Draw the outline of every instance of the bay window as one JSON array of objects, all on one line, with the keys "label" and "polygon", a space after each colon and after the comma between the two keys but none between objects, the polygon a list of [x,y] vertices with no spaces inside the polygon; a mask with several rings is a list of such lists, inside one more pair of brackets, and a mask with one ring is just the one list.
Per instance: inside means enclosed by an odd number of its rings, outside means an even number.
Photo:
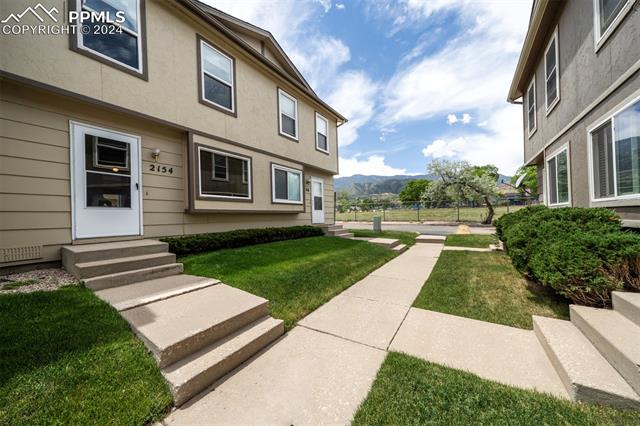
[{"label": "bay window", "polygon": [[640,99],[638,99],[612,115],[590,132],[591,148],[592,194],[594,200],[640,198]]},{"label": "bay window", "polygon": [[211,198],[242,199],[247,200],[251,199],[251,158],[220,151],[213,149],[200,146],[198,148],[199,195],[203,198]]}]

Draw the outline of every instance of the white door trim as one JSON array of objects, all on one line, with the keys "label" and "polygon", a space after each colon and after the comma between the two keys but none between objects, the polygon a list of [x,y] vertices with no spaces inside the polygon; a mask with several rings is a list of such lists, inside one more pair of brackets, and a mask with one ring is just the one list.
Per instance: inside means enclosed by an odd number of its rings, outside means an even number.
[{"label": "white door trim", "polygon": [[[99,238],[110,237],[143,235],[143,214],[142,179],[142,171],[141,140],[140,136],[134,135],[111,129],[73,120],[69,120],[70,150],[70,185],[71,207],[71,222],[72,240],[91,238]],[[76,127],[81,127],[100,131],[118,135],[136,140],[137,168],[137,174],[131,176],[132,180],[136,180],[137,185],[138,214],[138,231],[136,234],[118,235],[101,235],[94,237],[78,237],[77,232],[78,221],[76,217],[77,209],[76,205],[77,201],[75,185],[76,181],[77,164],[74,158],[75,152],[75,131]]]},{"label": "white door trim", "polygon": [[[325,192],[324,180],[320,178],[315,177],[311,177],[311,218],[312,224],[320,224],[325,223],[326,218],[325,215],[325,196],[324,192]],[[314,208],[314,183],[321,183],[322,210],[318,210],[318,212],[321,212],[322,220],[314,220],[314,214],[316,211]]]}]

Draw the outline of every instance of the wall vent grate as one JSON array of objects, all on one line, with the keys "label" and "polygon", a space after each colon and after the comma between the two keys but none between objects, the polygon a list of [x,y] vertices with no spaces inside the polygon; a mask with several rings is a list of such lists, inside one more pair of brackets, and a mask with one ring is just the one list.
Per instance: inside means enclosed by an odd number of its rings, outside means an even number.
[{"label": "wall vent grate", "polygon": [[0,263],[12,262],[19,261],[38,259],[42,257],[41,255],[42,245],[33,245],[31,246],[27,246],[8,248],[0,248]]}]

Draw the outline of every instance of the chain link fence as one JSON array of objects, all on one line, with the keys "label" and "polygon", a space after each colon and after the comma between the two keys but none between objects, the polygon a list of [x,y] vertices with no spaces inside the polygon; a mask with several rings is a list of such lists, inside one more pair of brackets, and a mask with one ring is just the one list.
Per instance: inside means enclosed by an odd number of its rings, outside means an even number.
[{"label": "chain link fence", "polygon": [[[375,216],[380,216],[383,221],[404,221],[417,222],[432,221],[455,222],[483,222],[487,216],[487,206],[473,203],[435,207],[421,201],[405,202],[384,200],[370,201],[352,201],[346,202],[338,200],[336,207],[336,220],[345,222],[354,221],[371,222]],[[538,203],[537,197],[533,198],[522,197],[517,199],[499,199],[494,204],[494,219],[529,205]]]}]

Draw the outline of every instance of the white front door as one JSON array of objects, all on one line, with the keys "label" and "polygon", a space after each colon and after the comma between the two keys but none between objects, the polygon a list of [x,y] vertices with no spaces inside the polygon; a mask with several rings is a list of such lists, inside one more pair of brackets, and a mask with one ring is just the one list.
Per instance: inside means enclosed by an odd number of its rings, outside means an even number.
[{"label": "white front door", "polygon": [[140,141],[138,137],[85,124],[70,122],[71,138],[71,174],[73,229],[73,239],[138,235],[142,235],[140,179]]},{"label": "white front door", "polygon": [[312,211],[312,223],[324,223],[325,219],[324,210],[324,184],[322,179],[311,177],[312,195],[311,203]]}]

